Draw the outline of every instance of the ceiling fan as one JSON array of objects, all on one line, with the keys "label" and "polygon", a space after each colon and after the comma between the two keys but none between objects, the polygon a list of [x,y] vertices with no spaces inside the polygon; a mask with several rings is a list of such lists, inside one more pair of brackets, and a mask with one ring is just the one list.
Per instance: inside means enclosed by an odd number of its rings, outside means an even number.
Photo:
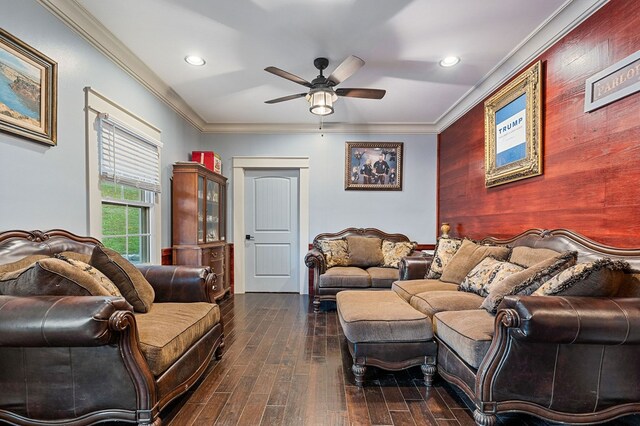
[{"label": "ceiling fan", "polygon": [[309,82],[293,74],[273,66],[265,68],[266,71],[309,88],[309,92],[296,94],[265,101],[268,104],[272,104],[299,98],[304,96],[310,104],[310,112],[314,114],[323,116],[334,113],[333,103],[337,100],[338,96],[373,99],[382,99],[387,91],[379,89],[351,88],[333,88],[351,76],[366,63],[360,58],[352,55],[347,58],[327,77],[323,76],[323,72],[327,67],[329,63],[327,58],[316,58],[313,65],[321,72],[316,78]]}]

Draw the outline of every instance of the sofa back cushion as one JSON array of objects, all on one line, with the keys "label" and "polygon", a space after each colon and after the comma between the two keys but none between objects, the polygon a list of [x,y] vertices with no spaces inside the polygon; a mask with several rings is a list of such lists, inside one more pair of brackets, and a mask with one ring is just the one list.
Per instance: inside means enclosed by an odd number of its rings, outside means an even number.
[{"label": "sofa back cushion", "polygon": [[543,260],[519,272],[513,274],[492,286],[481,307],[491,313],[495,314],[499,305],[506,295],[523,294],[530,294],[538,288],[543,283],[561,271],[575,264],[577,257],[577,252],[572,251],[558,254],[555,257]]},{"label": "sofa back cushion", "polygon": [[384,259],[382,249],[382,239],[374,237],[348,236],[346,238],[348,246],[350,263],[351,266],[363,267],[378,266],[384,263]]},{"label": "sofa back cushion", "polygon": [[387,240],[383,240],[382,245],[383,262],[382,266],[388,268],[398,268],[400,260],[404,257],[408,256],[416,247],[416,242],[395,242]]},{"label": "sofa back cushion", "polygon": [[427,273],[425,277],[427,279],[437,279],[441,277],[444,268],[456,253],[462,244],[462,240],[451,238],[439,238],[436,248],[434,252],[434,256]]},{"label": "sofa back cushion", "polygon": [[153,288],[138,269],[114,250],[101,246],[96,246],[92,253],[90,261],[91,265],[98,269],[108,277],[118,288],[127,301],[131,304],[136,312],[149,312],[155,296]]},{"label": "sofa back cushion", "polygon": [[79,264],[75,265],[62,259],[48,257],[39,260],[22,269],[0,274],[0,294],[16,296],[35,296],[40,295],[63,296],[119,296],[109,291],[115,288],[114,284],[89,265],[83,266]]},{"label": "sofa back cushion", "polygon": [[528,268],[541,262],[558,256],[560,252],[554,250],[543,248],[535,248],[524,246],[518,246],[513,248],[508,261]]},{"label": "sofa back cushion", "polygon": [[621,284],[625,279],[625,270],[629,270],[629,264],[624,261],[603,258],[596,261],[581,263],[575,265],[562,271],[540,286],[533,294],[536,296],[575,296],[608,297],[616,295]]},{"label": "sofa back cushion", "polygon": [[336,240],[320,240],[318,243],[319,247],[323,254],[325,259],[326,267],[329,268],[336,266],[349,266],[349,255],[347,242],[343,239],[338,239]]},{"label": "sofa back cushion", "polygon": [[455,254],[444,268],[440,280],[446,282],[460,284],[471,270],[486,257],[491,256],[498,260],[506,260],[510,253],[510,248],[501,246],[491,246],[479,245],[470,240],[464,240],[462,244]]},{"label": "sofa back cushion", "polygon": [[500,261],[490,256],[485,258],[469,272],[460,285],[459,290],[474,293],[480,296],[486,297],[494,286],[498,285],[503,280],[512,275],[525,269],[524,267],[505,261]]}]

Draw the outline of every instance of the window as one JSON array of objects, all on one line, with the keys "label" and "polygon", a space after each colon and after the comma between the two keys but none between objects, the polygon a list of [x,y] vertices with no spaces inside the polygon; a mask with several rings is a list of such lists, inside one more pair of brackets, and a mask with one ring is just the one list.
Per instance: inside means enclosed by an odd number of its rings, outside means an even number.
[{"label": "window", "polygon": [[150,211],[153,207],[154,192],[139,189],[124,185],[108,182],[101,182],[102,206],[102,241],[104,245],[116,251],[133,263],[150,263],[151,238]]},{"label": "window", "polygon": [[99,114],[98,121],[99,159],[102,229],[102,242],[108,247],[118,252],[133,263],[147,263],[151,261],[152,216],[151,211],[155,205],[155,197],[160,191],[160,147],[155,141],[117,121],[105,114]]},{"label": "window", "polygon": [[140,116],[113,101],[90,87],[86,87],[86,108],[88,191],[88,234],[99,239],[107,246],[116,250],[134,262],[161,263],[162,231],[161,208],[162,200],[160,183],[161,159],[161,130]]}]

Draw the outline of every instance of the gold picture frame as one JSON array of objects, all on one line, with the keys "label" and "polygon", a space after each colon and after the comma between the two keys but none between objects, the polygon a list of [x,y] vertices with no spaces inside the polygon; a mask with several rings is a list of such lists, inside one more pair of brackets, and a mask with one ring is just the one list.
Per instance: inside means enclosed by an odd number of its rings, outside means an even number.
[{"label": "gold picture frame", "polygon": [[542,65],[539,61],[521,74],[485,102],[485,187],[491,187],[535,176],[542,174],[542,137],[541,112],[542,108],[541,99]]},{"label": "gold picture frame", "polygon": [[402,190],[402,175],[403,143],[399,142],[346,142],[345,159],[345,190],[377,190],[398,191]]},{"label": "gold picture frame", "polygon": [[55,146],[57,142],[57,63],[43,54],[7,32],[0,28],[0,86],[0,120],[0,130],[44,144]]}]

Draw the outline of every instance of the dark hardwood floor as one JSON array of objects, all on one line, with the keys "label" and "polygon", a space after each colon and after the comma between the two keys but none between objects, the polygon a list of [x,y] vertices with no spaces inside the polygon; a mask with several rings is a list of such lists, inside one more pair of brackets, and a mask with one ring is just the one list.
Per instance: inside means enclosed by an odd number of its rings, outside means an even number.
[{"label": "dark hardwood floor", "polygon": [[[221,361],[213,361],[198,384],[163,413],[163,424],[172,426],[203,425],[475,425],[467,400],[453,387],[438,378],[430,391],[425,388],[419,368],[393,373],[374,368],[368,368],[365,388],[356,388],[351,371],[351,361],[335,310],[314,314],[309,297],[289,294],[248,294],[234,296],[221,302],[220,306],[225,326],[225,352]],[[521,415],[505,415],[498,418],[501,425],[543,425],[547,424],[532,417]],[[640,419],[633,416],[607,424],[612,425],[639,425]]]}]

